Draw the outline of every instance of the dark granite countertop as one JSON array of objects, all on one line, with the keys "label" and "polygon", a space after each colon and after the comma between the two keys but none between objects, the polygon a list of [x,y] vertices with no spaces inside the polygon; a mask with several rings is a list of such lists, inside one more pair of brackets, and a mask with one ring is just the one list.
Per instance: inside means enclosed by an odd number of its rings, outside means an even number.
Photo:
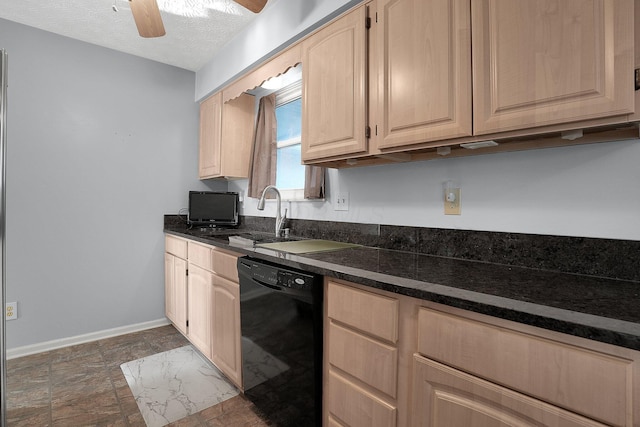
[{"label": "dark granite countertop", "polygon": [[633,349],[640,350],[640,282],[619,280],[484,262],[458,259],[364,246],[336,251],[297,255],[256,247],[242,247],[229,245],[228,234],[238,234],[232,231],[214,233],[165,228],[165,232],[291,267],[372,287],[547,329]]}]

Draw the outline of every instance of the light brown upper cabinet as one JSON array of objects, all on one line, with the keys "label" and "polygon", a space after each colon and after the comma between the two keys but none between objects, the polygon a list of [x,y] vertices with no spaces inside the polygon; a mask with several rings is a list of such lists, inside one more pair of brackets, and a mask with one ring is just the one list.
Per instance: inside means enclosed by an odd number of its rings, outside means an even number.
[{"label": "light brown upper cabinet", "polygon": [[[362,6],[337,20],[303,42],[303,116],[302,159],[310,163],[318,160],[376,154],[382,149],[471,135],[471,60],[470,9],[469,0],[439,0],[426,2],[419,0],[383,0]],[[374,29],[367,33],[370,24]],[[365,90],[367,80],[370,88]]]},{"label": "light brown upper cabinet", "polygon": [[218,92],[202,102],[200,106],[199,178],[202,179],[223,177],[228,178],[248,178],[250,159],[250,155],[255,118],[254,99],[253,95],[243,94],[236,98],[223,103],[223,92]]},{"label": "light brown upper cabinet", "polygon": [[[471,105],[471,40],[469,0],[380,0],[373,18],[378,20],[375,24],[375,44],[370,45],[376,49],[370,51],[372,63],[370,77],[378,88],[372,88],[372,92],[377,94],[377,118],[372,124],[378,148],[391,148],[419,142],[438,141],[472,134]],[[372,104],[376,98],[372,95]]]},{"label": "light brown upper cabinet", "polygon": [[302,48],[303,78],[302,161],[315,160],[335,156],[367,152],[367,140],[365,136],[366,120],[366,68],[366,50],[365,7],[361,6],[303,41]]},{"label": "light brown upper cabinet", "polygon": [[475,0],[471,2],[472,24],[474,88],[474,134],[482,134],[628,114],[634,112],[634,0],[565,0],[543,1]]},{"label": "light brown upper cabinet", "polygon": [[[450,145],[461,155],[458,144],[493,139],[533,138],[536,134],[558,132],[557,145],[570,143],[559,138],[561,131],[624,123],[634,119],[636,96],[634,92],[634,53],[640,50],[634,46],[634,0],[432,0],[374,0],[335,20],[303,42],[304,85],[302,158],[305,163],[324,163],[330,166],[352,165],[358,159],[404,161],[436,157],[434,147]],[[506,144],[493,151],[537,147],[536,142],[524,147]],[[363,81],[367,82],[366,91],[361,91]],[[364,111],[367,120],[360,120]]]},{"label": "light brown upper cabinet", "polygon": [[220,92],[209,97],[200,104],[200,129],[199,152],[199,175],[200,179],[210,178],[219,175],[221,170],[221,160],[220,156],[221,148],[222,101],[222,93]]}]

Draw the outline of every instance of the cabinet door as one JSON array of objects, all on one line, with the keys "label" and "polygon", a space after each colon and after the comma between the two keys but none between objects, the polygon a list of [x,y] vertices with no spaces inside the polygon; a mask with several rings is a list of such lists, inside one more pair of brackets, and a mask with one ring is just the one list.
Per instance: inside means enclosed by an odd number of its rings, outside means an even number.
[{"label": "cabinet door", "polygon": [[634,53],[633,0],[534,0],[524,1],[502,0],[473,0],[472,7],[474,134],[481,134],[626,114],[634,111],[633,70]]},{"label": "cabinet door", "polygon": [[187,332],[187,274],[186,276],[187,265],[186,261],[165,252],[165,311],[167,318],[169,318],[177,329],[185,335]]},{"label": "cabinet door", "polygon": [[302,149],[302,160],[307,161],[366,152],[368,143],[365,136],[366,116],[365,66],[366,48],[365,7],[363,6],[346,15],[307,39],[303,42]]},{"label": "cabinet door", "polygon": [[200,129],[199,152],[199,175],[200,179],[209,178],[214,176],[218,176],[221,172],[221,148],[222,104],[222,92],[213,95],[202,102],[200,106]]},{"label": "cabinet door", "polygon": [[240,178],[248,178],[252,152],[252,144],[255,127],[255,99],[253,95],[243,94],[238,97],[223,104],[222,109],[222,123],[221,156],[220,174],[227,177]]},{"label": "cabinet door", "polygon": [[588,427],[605,426],[597,422],[499,386],[422,357],[414,355],[414,395],[411,425],[427,427],[454,427],[461,426],[492,427],[521,426]]},{"label": "cabinet door", "polygon": [[189,267],[188,286],[188,338],[206,357],[211,358],[211,311],[212,287],[213,279],[211,273],[190,263]]},{"label": "cabinet door", "polygon": [[378,148],[399,147],[417,143],[472,135],[470,1],[466,0],[383,0],[379,3],[376,26],[379,111],[377,129]]},{"label": "cabinet door", "polygon": [[175,266],[174,261],[175,257],[171,254],[165,253],[164,257],[165,261],[165,316],[175,324],[176,323],[175,304]]},{"label": "cabinet door", "polygon": [[231,380],[240,388],[242,384],[242,377],[240,314],[239,284],[214,275],[212,322],[213,327],[212,340],[212,359],[215,365]]}]

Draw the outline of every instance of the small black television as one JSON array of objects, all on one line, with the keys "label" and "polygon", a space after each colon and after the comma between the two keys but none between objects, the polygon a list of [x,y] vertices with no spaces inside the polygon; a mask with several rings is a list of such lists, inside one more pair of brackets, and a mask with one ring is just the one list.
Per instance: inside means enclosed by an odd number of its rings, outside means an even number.
[{"label": "small black television", "polygon": [[189,191],[188,218],[189,225],[213,227],[234,227],[238,226],[238,209],[239,197],[238,193],[232,192]]}]

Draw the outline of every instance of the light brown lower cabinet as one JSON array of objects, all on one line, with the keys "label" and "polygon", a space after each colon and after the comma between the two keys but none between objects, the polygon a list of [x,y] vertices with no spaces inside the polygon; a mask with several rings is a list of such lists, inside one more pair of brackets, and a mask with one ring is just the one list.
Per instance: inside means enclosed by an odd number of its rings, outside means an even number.
[{"label": "light brown lower cabinet", "polygon": [[524,426],[546,426],[593,427],[606,425],[516,392],[423,357],[419,355],[414,355],[414,425],[422,427],[467,426],[481,427]]},{"label": "light brown lower cabinet", "polygon": [[187,241],[173,236],[166,236],[165,269],[165,312],[167,317],[181,333],[186,335],[187,329]]},{"label": "light brown lower cabinet", "polygon": [[240,293],[238,283],[214,275],[213,293],[212,326],[212,361],[219,369],[225,373],[230,380],[240,388],[242,385],[241,333],[240,328]]},{"label": "light brown lower cabinet", "polygon": [[324,424],[346,426],[395,426],[397,418],[397,403],[396,399],[398,362],[397,344],[398,330],[398,300],[392,297],[357,288],[328,279],[325,290],[326,316],[325,320],[324,367]]},{"label": "light brown lower cabinet", "polygon": [[169,253],[165,253],[165,311],[166,315],[181,333],[187,334],[187,300],[186,296],[187,282],[187,261]]},{"label": "light brown lower cabinet", "polygon": [[640,352],[408,297],[327,278],[325,292],[324,426],[363,426],[496,427],[517,426],[554,427],[603,426],[640,427]]},{"label": "light brown lower cabinet", "polygon": [[[391,293],[347,282],[326,278],[325,283],[323,425],[347,427],[373,426],[488,427],[522,426],[551,427],[600,426],[640,427],[640,352]],[[185,334],[237,387],[242,387],[239,285],[235,264],[239,255],[207,245],[167,236],[165,258],[167,315],[178,328],[182,311],[188,315],[188,327]],[[181,274],[188,260],[188,282]]]},{"label": "light brown lower cabinet", "polygon": [[212,333],[211,316],[213,288],[213,276],[211,272],[190,263],[189,269],[187,293],[188,297],[188,330],[187,337],[198,350],[209,359],[212,359],[211,346],[211,337]]},{"label": "light brown lower cabinet", "polygon": [[419,308],[417,353],[414,357],[414,425],[427,426],[449,426],[463,421],[479,426],[518,426],[522,425],[567,427],[608,425],[632,427],[640,427],[640,352],[459,310],[434,305]]},{"label": "light brown lower cabinet", "polygon": [[326,402],[329,407],[329,420],[338,425],[382,427],[395,426],[397,409],[395,405],[383,399],[366,384],[359,384],[333,370],[329,370],[329,377],[326,382],[328,389]]},{"label": "light brown lower cabinet", "polygon": [[[166,312],[168,317],[180,332],[184,334],[197,349],[210,360],[238,387],[242,389],[241,346],[239,285],[236,265],[238,254],[200,243],[181,239],[166,235],[165,272]],[[184,307],[184,315],[175,315],[181,311],[172,307]],[[185,272],[182,281],[175,278],[182,274],[182,268]],[[184,259],[176,257],[173,253],[179,253]],[[184,241],[184,248],[179,242]],[[179,325],[186,325],[182,329]]]}]

